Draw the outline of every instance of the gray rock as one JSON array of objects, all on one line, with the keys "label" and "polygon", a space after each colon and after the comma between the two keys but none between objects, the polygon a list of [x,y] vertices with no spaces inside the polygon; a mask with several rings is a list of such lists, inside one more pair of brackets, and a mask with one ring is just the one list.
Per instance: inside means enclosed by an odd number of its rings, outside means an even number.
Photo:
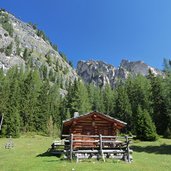
[{"label": "gray rock", "polygon": [[144,76],[147,76],[149,72],[149,68],[155,76],[160,75],[160,76],[164,76],[164,74],[163,72],[148,65],[141,61],[139,61],[131,62],[127,60],[123,60],[118,68],[116,68],[113,66],[109,64],[107,64],[101,61],[96,61],[90,60],[88,61],[79,61],[77,65],[77,72],[79,76],[83,79],[85,83],[92,83],[95,85],[104,86],[107,84],[112,85],[110,86],[115,87],[118,81],[125,81],[128,77],[129,75],[134,76],[138,74],[140,74]]}]

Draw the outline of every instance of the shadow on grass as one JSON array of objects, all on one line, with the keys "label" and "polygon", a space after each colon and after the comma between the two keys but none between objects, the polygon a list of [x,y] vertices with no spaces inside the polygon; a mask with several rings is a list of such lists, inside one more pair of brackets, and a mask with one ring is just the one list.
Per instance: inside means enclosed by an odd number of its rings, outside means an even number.
[{"label": "shadow on grass", "polygon": [[49,149],[45,152],[37,155],[36,157],[53,157],[51,156],[55,157],[53,156],[60,157],[60,155],[58,154],[53,154],[51,149]]},{"label": "shadow on grass", "polygon": [[161,144],[163,145],[157,146],[144,146],[146,147],[138,146],[131,146],[131,149],[133,149],[133,151],[140,152],[152,153],[159,154],[169,154],[167,155],[171,154],[171,145]]}]

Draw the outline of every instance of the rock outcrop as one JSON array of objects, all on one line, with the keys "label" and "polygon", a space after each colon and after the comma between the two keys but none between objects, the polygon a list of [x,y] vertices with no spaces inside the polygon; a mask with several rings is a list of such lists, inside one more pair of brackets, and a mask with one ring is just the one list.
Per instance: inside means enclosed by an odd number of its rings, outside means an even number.
[{"label": "rock outcrop", "polygon": [[102,86],[106,86],[104,85],[109,84],[113,87],[115,87],[116,83],[121,80],[122,81],[123,81],[128,78],[129,75],[133,76],[139,74],[144,75],[142,76],[147,76],[149,72],[149,68],[151,70],[154,75],[159,75],[163,76],[164,75],[161,71],[150,66],[141,61],[131,62],[127,60],[123,60],[118,68],[116,68],[113,66],[109,64],[107,64],[102,61],[96,61],[91,60],[87,61],[79,61],[77,65],[77,72],[79,76],[83,79],[85,83],[92,83],[95,85]]}]

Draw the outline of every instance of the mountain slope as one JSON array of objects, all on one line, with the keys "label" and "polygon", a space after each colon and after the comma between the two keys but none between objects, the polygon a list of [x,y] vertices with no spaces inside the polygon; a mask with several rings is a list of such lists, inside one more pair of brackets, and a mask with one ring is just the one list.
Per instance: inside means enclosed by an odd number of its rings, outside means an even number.
[{"label": "mountain slope", "polygon": [[45,35],[43,31],[39,30],[33,25],[25,23],[18,19],[14,16],[7,12],[1,9],[0,14],[0,68],[3,68],[5,72],[11,67],[15,65],[34,68],[35,66],[39,69],[42,74],[42,77],[50,77],[51,81],[54,82],[60,79],[62,79],[63,82],[70,81],[72,82],[76,77],[77,79],[77,74],[73,68],[69,65],[64,56],[60,55],[60,53],[56,50],[54,50],[53,46]]}]

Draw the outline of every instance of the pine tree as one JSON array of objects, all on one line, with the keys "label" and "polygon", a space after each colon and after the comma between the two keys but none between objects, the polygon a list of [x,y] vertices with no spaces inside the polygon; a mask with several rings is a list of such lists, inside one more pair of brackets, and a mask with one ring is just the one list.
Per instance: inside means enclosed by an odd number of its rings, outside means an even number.
[{"label": "pine tree", "polygon": [[47,121],[49,118],[50,113],[49,112],[50,105],[49,102],[49,92],[50,86],[48,81],[45,81],[41,87],[40,89],[39,96],[37,98],[37,107],[38,107],[35,117],[34,115],[34,119],[36,131],[41,132],[46,132],[47,128]]},{"label": "pine tree", "polygon": [[139,75],[134,78],[128,78],[127,82],[126,80],[126,85],[128,96],[129,97],[133,112],[136,112],[138,105],[141,105],[142,108],[148,110],[149,113],[152,114],[152,110],[151,105],[152,104],[151,99],[152,92],[151,91],[151,86],[149,80],[143,76]]},{"label": "pine tree", "polygon": [[157,136],[155,126],[153,122],[152,121],[151,117],[148,112],[147,110],[144,110],[140,107],[142,106],[138,106],[137,110],[137,114],[136,118],[137,118],[136,126],[136,130],[137,138],[139,138],[141,140],[151,141],[155,141],[157,138]]},{"label": "pine tree", "polygon": [[28,71],[28,72],[24,81],[21,88],[21,98],[22,100],[20,105],[21,105],[22,110],[20,115],[22,119],[23,123],[23,130],[24,132],[31,131],[35,131],[36,128],[35,127],[34,119],[35,119],[37,111],[38,111],[37,99],[38,99],[41,86],[42,83],[41,82],[39,74],[37,70],[33,70],[35,71]]},{"label": "pine tree", "polygon": [[167,111],[166,101],[164,97],[164,93],[163,86],[162,81],[163,83],[163,78],[157,77],[155,77],[150,71],[148,77],[150,81],[152,89],[152,101],[153,113],[152,117],[154,122],[155,122],[157,133],[161,135],[165,135],[164,134],[167,128],[169,123],[169,119]]},{"label": "pine tree", "polygon": [[76,88],[75,95],[74,93],[73,100],[71,106],[73,110],[73,111],[78,112],[81,114],[83,114],[90,111],[91,109],[91,105],[89,101],[88,94],[88,92],[86,88],[82,82],[80,82],[82,81],[78,82],[78,84]]},{"label": "pine tree", "polygon": [[4,85],[2,94],[3,100],[3,106],[4,122],[4,127],[1,128],[3,129],[2,131],[3,135],[7,136],[18,137],[19,137],[20,131],[20,126],[19,107],[19,89],[18,76],[18,72],[17,67],[12,67],[7,73],[6,77],[4,81]]},{"label": "pine tree", "polygon": [[49,93],[49,113],[52,117],[53,118],[54,128],[56,127],[58,130],[61,126],[62,121],[61,116],[61,110],[62,98],[60,94],[60,90],[59,85],[55,84],[52,86],[51,87]]},{"label": "pine tree", "polygon": [[103,94],[104,98],[102,99],[104,99],[105,113],[109,115],[111,115],[112,111],[113,113],[114,103],[115,105],[114,100],[115,100],[114,97],[114,92],[112,90],[110,85],[106,85],[103,91],[104,93]]},{"label": "pine tree", "polygon": [[171,83],[171,73],[168,73],[168,74],[165,81],[165,88],[164,86],[165,90],[165,96],[167,109],[168,123],[168,124],[166,123],[164,123],[168,125],[167,126],[165,133],[164,132],[165,137],[166,137],[170,138],[171,136],[171,134],[169,136],[169,132],[170,134],[171,132],[170,129],[171,131],[171,85],[170,87]]},{"label": "pine tree", "polygon": [[115,117],[127,123],[127,128],[125,129],[129,129],[127,130],[131,131],[132,126],[134,123],[133,124],[132,113],[131,104],[130,104],[128,96],[125,88],[123,87],[125,86],[119,86],[116,91],[117,91],[117,95],[115,107],[114,113],[114,117]]},{"label": "pine tree", "polygon": [[152,95],[151,90],[151,86],[149,80],[146,78],[142,76],[138,75],[137,77],[133,78],[130,77],[126,82],[126,84],[125,84],[129,100],[131,105],[132,113],[133,122],[132,129],[132,133],[136,133],[136,126],[135,126],[137,121],[136,119],[136,115],[138,106],[141,106],[142,110],[147,110],[150,115],[152,116],[153,111],[151,97]]},{"label": "pine tree", "polygon": [[104,101],[103,96],[103,92],[101,88],[99,87],[98,86],[95,90],[94,95],[94,110],[97,111],[104,113],[105,111]]},{"label": "pine tree", "polygon": [[29,52],[27,48],[24,49],[23,58],[25,61],[28,60],[29,54]]},{"label": "pine tree", "polygon": [[76,92],[78,89],[78,81],[76,80],[75,79],[73,85],[70,81],[67,89],[68,94],[67,92],[67,94],[64,98],[62,105],[64,110],[62,112],[63,116],[62,117],[63,120],[67,118],[66,113],[68,108],[70,112],[70,115],[72,118],[75,111],[74,106],[73,108],[73,103],[75,99],[73,98],[76,96]]},{"label": "pine tree", "polygon": [[5,78],[2,67],[0,70],[0,98],[1,96],[0,101],[0,113],[4,112],[3,111],[4,100],[3,99],[3,95],[4,81]]}]

